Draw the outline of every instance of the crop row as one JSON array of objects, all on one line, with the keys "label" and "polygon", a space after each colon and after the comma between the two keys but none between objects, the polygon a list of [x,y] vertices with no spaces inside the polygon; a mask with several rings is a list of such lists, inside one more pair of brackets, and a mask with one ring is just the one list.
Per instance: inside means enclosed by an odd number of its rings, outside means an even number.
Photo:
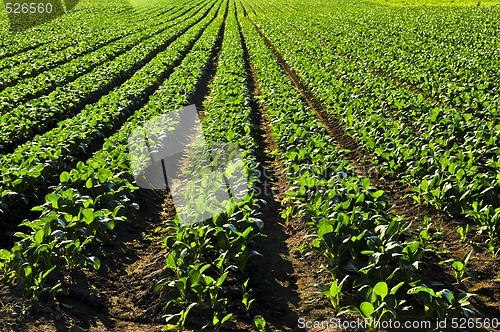
[{"label": "crop row", "polygon": [[174,13],[166,13],[155,18],[148,18],[149,22],[148,28],[143,28],[124,37],[108,44],[92,52],[86,54],[80,57],[76,57],[65,63],[39,74],[39,75],[22,79],[14,86],[6,88],[0,92],[0,114],[4,114],[24,101],[33,98],[39,97],[54,90],[55,87],[60,87],[67,83],[72,81],[78,77],[91,71],[98,66],[112,59],[125,52],[138,43],[147,36],[151,36],[151,30],[165,23],[163,18],[175,19]]},{"label": "crop row", "polygon": [[[105,242],[113,237],[113,230],[116,223],[124,220],[123,213],[125,205],[131,206],[129,199],[131,192],[137,188],[131,184],[133,180],[127,143],[131,133],[154,116],[186,105],[190,96],[194,95],[196,82],[201,76],[211,53],[222,19],[217,16],[220,5],[216,6],[212,3],[207,18],[184,37],[188,41],[204,32],[181,63],[151,97],[146,105],[134,113],[115,134],[106,139],[101,149],[85,162],[78,162],[73,169],[60,175],[60,182],[46,198],[46,204],[34,209],[41,212],[40,219],[25,222],[24,226],[30,227],[33,231],[29,234],[17,233],[22,239],[10,250],[0,251],[1,266],[3,277],[10,281],[14,281],[32,295],[38,297],[49,296],[54,297],[61,288],[63,284],[51,285],[46,284],[47,277],[57,268],[84,266],[92,266],[97,269],[101,265],[98,258],[85,256],[85,245],[91,242]],[[152,66],[161,64],[172,69],[173,58],[166,57],[152,61]],[[172,49],[165,52],[173,57],[179,56],[178,50]]]},{"label": "crop row", "polygon": [[[283,155],[283,161],[288,171],[288,177],[291,187],[286,193],[295,204],[282,213],[285,218],[294,214],[307,215],[315,235],[311,244],[313,249],[326,257],[329,263],[327,268],[334,279],[330,284],[317,285],[321,292],[328,297],[337,312],[353,311],[365,318],[371,318],[373,323],[389,319],[407,319],[426,316],[441,318],[474,315],[468,303],[469,294],[455,294],[438,283],[429,288],[424,262],[430,251],[423,243],[408,236],[409,224],[390,212],[391,207],[383,191],[372,187],[369,179],[357,176],[354,169],[343,157],[344,151],[337,149],[335,139],[328,135],[325,127],[319,122],[301,99],[292,83],[279,67],[274,56],[249,20],[243,19],[242,24],[248,51],[255,69],[263,106],[270,118],[272,136]],[[339,299],[345,279],[351,284],[358,295],[359,305],[341,309]]]},{"label": "crop row", "polygon": [[[8,209],[11,204],[22,201],[31,201],[42,188],[46,188],[60,172],[92,151],[99,139],[107,137],[123,123],[133,111],[141,107],[155,90],[171,72],[173,68],[191,48],[211,19],[207,15],[211,8],[207,8],[175,26],[167,32],[155,36],[147,43],[142,44],[136,51],[139,57],[143,57],[152,52],[155,57],[150,57],[149,61],[128,80],[108,94],[103,96],[97,103],[88,105],[75,117],[60,122],[58,127],[18,147],[13,153],[2,156],[1,164],[2,169],[1,194],[1,209]],[[132,50],[126,54],[133,54]]]},{"label": "crop row", "polygon": [[[42,48],[37,50],[45,56],[38,57],[27,53],[23,53],[13,58],[19,58],[16,65],[12,65],[7,62],[0,72],[0,89],[4,89],[10,86],[17,84],[21,79],[32,77],[72,60],[72,59],[92,52],[110,43],[120,39],[142,29],[140,25],[131,24],[134,20],[134,15],[128,19],[121,19],[113,23],[114,27],[104,33],[96,28],[96,25],[90,25],[86,30],[83,26],[79,32],[75,32],[73,39],[65,40],[65,45],[54,51]],[[105,26],[110,26],[112,23],[104,21]],[[148,19],[148,12],[141,18]],[[78,39],[78,43],[74,42]]]},{"label": "crop row", "polygon": [[[161,281],[158,285],[157,290],[167,286],[174,289],[174,297],[166,306],[175,306],[182,309],[179,313],[169,316],[168,326],[181,328],[190,317],[189,311],[196,311],[200,307],[208,307],[213,317],[203,328],[210,330],[218,330],[232,315],[236,303],[227,304],[227,294],[229,289],[237,289],[241,298],[241,306],[248,311],[253,301],[250,297],[249,280],[246,276],[252,256],[261,256],[252,248],[263,227],[263,222],[258,216],[259,200],[255,197],[253,189],[259,179],[254,171],[258,166],[255,151],[257,145],[252,136],[250,98],[246,80],[247,73],[245,68],[244,55],[234,9],[234,2],[231,0],[224,30],[224,37],[215,76],[210,85],[210,98],[205,102],[203,128],[209,149],[201,147],[199,152],[189,156],[187,171],[191,174],[200,174],[207,165],[204,161],[212,156],[214,161],[209,163],[210,167],[217,168],[216,155],[227,147],[233,152],[239,150],[242,154],[242,158],[224,171],[225,176],[234,184],[229,191],[234,195],[228,200],[217,202],[228,207],[226,211],[208,218],[204,218],[203,209],[194,214],[195,224],[182,225],[177,218],[171,222],[169,236],[165,238],[166,245],[171,250],[166,261],[166,266],[173,276]],[[215,187],[216,191],[198,198],[204,202],[195,204],[208,207],[207,201],[218,196],[218,190],[227,193],[226,187],[222,189],[210,181],[206,191],[211,191]],[[205,186],[202,178],[189,179],[187,187],[191,185],[197,188]],[[249,175],[241,177],[234,174],[239,163],[245,164],[245,173]],[[185,199],[196,202],[197,198],[188,189]],[[238,188],[244,189],[240,194],[233,189]],[[182,215],[182,210],[178,211],[177,216]]]},{"label": "crop row", "polygon": [[[86,36],[81,32],[92,33],[92,26],[99,25],[99,22],[106,23],[106,17],[116,20],[119,16],[136,15],[141,16],[148,12],[134,12],[129,8],[118,7],[113,9],[109,8],[103,11],[93,9],[70,13],[48,23],[26,31],[15,33],[8,32],[0,38],[0,59],[6,59],[10,62],[9,58],[11,57],[29,60],[30,58],[22,54],[27,53],[34,57],[43,57],[44,53],[35,50],[39,48],[48,51],[56,51],[73,44],[71,40],[77,36]],[[84,16],[88,25],[83,24],[79,26],[74,25],[74,21]],[[10,64],[16,64],[20,61],[16,61]],[[2,69],[6,67],[2,65]]]},{"label": "crop row", "polygon": [[[417,123],[427,120],[432,120],[434,116],[423,117],[430,112],[439,113],[439,119],[448,117],[448,123],[452,118],[459,128],[464,126],[471,131],[487,132],[498,130],[499,127],[494,125],[491,116],[482,116],[478,118],[478,112],[458,104],[458,108],[450,107],[447,103],[441,104],[430,98],[424,93],[413,91],[419,91],[405,80],[402,87],[399,81],[394,82],[391,78],[380,74],[380,72],[369,67],[366,63],[374,59],[380,60],[376,52],[363,51],[363,58],[358,59],[352,54],[348,54],[338,51],[338,35],[325,30],[323,25],[310,24],[306,26],[301,22],[302,16],[297,14],[288,16],[284,23],[301,31],[300,36],[305,35],[306,40],[316,40],[329,50],[328,57],[336,59],[335,61],[346,65],[343,72],[351,82],[360,86],[369,84],[371,89],[370,93],[376,98],[386,100],[390,107],[398,110],[403,109],[407,111],[401,118],[413,123],[418,119]],[[444,127],[441,133],[446,134],[451,131]],[[494,93],[493,89],[488,91]],[[320,30],[323,34],[319,35]]]},{"label": "crop row", "polygon": [[404,179],[416,189],[418,200],[424,200],[453,215],[466,213],[487,230],[491,238],[499,236],[497,222],[500,203],[500,179],[497,174],[500,168],[496,158],[498,154],[498,134],[500,129],[466,114],[430,105],[427,100],[396,85],[392,85],[378,76],[371,75],[344,57],[336,55],[321,47],[319,42],[301,32],[291,32],[287,23],[276,24],[278,19],[274,16],[272,27],[267,19],[262,25],[285,58],[312,90],[327,106],[329,110],[345,120],[348,128],[354,137],[363,142],[367,149],[374,152],[380,161],[384,163],[389,171],[404,175]]},{"label": "crop row", "polygon": [[[25,51],[16,51],[16,47],[15,40],[20,44],[28,38],[29,34],[20,32],[17,39],[13,40],[6,44],[2,49],[3,54],[0,60],[0,70],[13,67],[23,62],[28,61],[33,58],[42,58],[49,53],[57,52],[75,44],[80,39],[82,39],[92,32],[92,27],[106,28],[106,25],[122,16],[128,16],[143,20],[147,18],[148,12],[143,12],[139,13],[118,11],[117,13],[111,14],[107,17],[98,15],[89,15],[86,22],[79,27],[74,26],[64,26],[65,30],[60,30],[64,24],[68,24],[69,22],[60,22],[54,21],[43,27],[45,31],[43,32],[38,29],[36,31],[40,45],[36,46],[32,45],[31,47],[27,46]],[[35,34],[31,30],[30,34]]]},{"label": "crop row", "polygon": [[[301,24],[302,15],[293,14],[281,19],[282,25],[291,26],[301,31],[292,36],[298,39],[305,38],[309,42],[320,43],[324,46],[320,58],[326,57],[323,62],[334,61],[337,66],[329,66],[339,71],[349,83],[359,88],[365,88],[370,95],[377,99],[382,99],[388,103],[388,107],[397,110],[411,111],[398,117],[412,124],[418,119],[417,125],[422,122],[435,122],[434,116],[422,117],[430,112],[439,113],[439,120],[444,117],[445,122],[451,122],[451,118],[457,122],[457,127],[465,127],[469,130],[474,130],[492,132],[499,129],[485,119],[480,120],[473,118],[474,114],[466,111],[440,106],[422,95],[405,88],[385,77],[381,77],[366,66],[366,60],[379,57],[375,52],[370,53],[364,50],[364,58],[356,60],[351,54],[346,54],[337,50],[338,42],[336,34],[324,30],[324,25],[313,25],[305,26]],[[442,135],[446,135],[451,131],[444,127]],[[457,119],[462,115],[463,119]],[[426,131],[425,127],[420,131]],[[458,141],[463,137],[457,137]],[[320,30],[323,34],[319,35]]]},{"label": "crop row", "polygon": [[[167,40],[174,38],[176,34],[170,37],[171,30],[179,32],[175,27],[198,11],[200,7],[185,10],[177,16],[173,15],[171,19],[138,33],[123,38],[83,57],[56,68],[53,72],[61,73],[65,80],[67,74],[71,75],[70,69],[77,75],[81,75],[81,66],[91,66],[92,59],[98,63],[111,57],[111,60],[100,65],[89,73],[78,78],[65,86],[61,86],[48,95],[36,99],[4,113],[0,118],[4,124],[0,132],[0,144],[4,146],[0,151],[7,151],[18,144],[26,141],[54,126],[60,120],[71,116],[85,105],[105,94],[125,80],[129,78],[161,49]],[[56,79],[49,72],[38,76],[43,82],[47,79]],[[9,96],[16,92],[14,88],[12,91],[6,90]],[[47,82],[49,86],[56,82]],[[73,63],[77,63],[76,69]],[[165,38],[165,35],[171,38]]]},{"label": "crop row", "polygon": [[[293,14],[299,23],[304,25],[309,18],[317,22],[325,33],[334,38],[334,49],[357,60],[379,72],[409,84],[442,103],[453,105],[475,115],[494,119],[498,124],[499,90],[498,82],[500,77],[498,73],[499,58],[497,38],[499,27],[495,22],[500,18],[499,8],[471,7],[458,8],[452,11],[444,11],[440,8],[420,8],[416,10],[376,8],[360,5],[356,9],[344,7],[333,16],[319,13],[313,7]],[[344,20],[346,16],[358,18],[355,20]]]}]

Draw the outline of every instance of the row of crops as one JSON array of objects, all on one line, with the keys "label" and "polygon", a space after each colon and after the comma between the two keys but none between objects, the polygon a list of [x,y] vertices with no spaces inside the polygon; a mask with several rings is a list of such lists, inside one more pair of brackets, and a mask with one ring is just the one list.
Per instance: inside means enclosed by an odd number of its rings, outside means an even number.
[{"label": "row of crops", "polygon": [[[495,118],[498,112],[498,90],[495,70],[486,70],[491,63],[495,67],[495,60],[489,61],[483,56],[487,51],[488,57],[498,53],[498,43],[494,37],[495,27],[484,21],[484,10],[467,9],[475,14],[464,27],[459,18],[466,14],[458,12],[452,38],[459,39],[454,42],[446,39],[440,31],[440,37],[431,37],[433,41],[422,46],[410,37],[406,38],[406,31],[419,28],[405,22],[403,33],[398,34],[397,49],[392,53],[393,47],[378,48],[369,46],[373,41],[380,46],[380,39],[387,39],[386,31],[403,30],[401,21],[381,22],[391,27],[386,29],[367,29],[361,22],[358,30],[351,27],[347,34],[344,22],[320,34],[324,28],[320,26],[307,27],[299,21],[305,17],[302,12],[292,12],[289,18],[284,18],[277,4],[276,11],[263,17],[256,16],[257,21],[262,20],[262,28],[300,77],[324,103],[326,110],[343,120],[349,133],[369,151],[374,153],[376,160],[389,173],[396,174],[413,188],[418,202],[426,202],[454,216],[465,215],[475,221],[488,236],[491,243],[498,237],[498,222],[500,215],[500,171],[498,161],[498,140],[500,128]],[[426,20],[425,27],[416,31],[438,31],[432,29],[433,23]],[[480,38],[481,42],[468,49],[469,38]],[[466,26],[476,33],[455,33]],[[458,63],[467,63],[461,70],[449,69]],[[439,22],[444,18],[426,13],[430,18]],[[436,45],[456,45],[454,51]],[[424,77],[432,82],[428,84],[417,77]],[[423,11],[412,15],[419,17],[427,12]],[[436,54],[426,51],[425,47],[432,48]],[[392,64],[382,69],[381,62]],[[406,57],[399,53],[408,48]],[[410,15],[399,14],[403,20]],[[423,60],[417,62],[421,52]],[[292,24],[297,30],[289,30]],[[488,65],[478,64],[487,61]]]},{"label": "row of crops", "polygon": [[[263,199],[259,193],[265,179],[260,171],[258,125],[253,119],[256,112],[264,112],[277,159],[288,180],[283,218],[298,218],[308,225],[307,251],[323,257],[329,281],[317,281],[318,295],[328,298],[333,313],[349,319],[363,317],[375,331],[379,322],[391,320],[472,318],[478,314],[463,283],[468,277],[466,266],[471,254],[450,260],[456,283],[433,280],[431,270],[442,268],[432,261],[436,247],[428,244],[429,218],[420,219],[419,234],[403,215],[396,215],[387,195],[368,178],[360,176],[339,143],[303,97],[281,62],[285,62],[320,103],[324,112],[338,119],[384,174],[391,175],[410,186],[416,204],[429,205],[452,216],[466,217],[485,238],[483,245],[495,259],[500,243],[500,197],[498,52],[498,21],[500,9],[464,7],[450,12],[442,8],[395,8],[363,3],[328,2],[320,12],[315,1],[239,1],[225,0],[177,1],[134,8],[130,6],[77,6],[75,11],[15,35],[0,31],[0,219],[12,231],[13,244],[0,247],[0,280],[17,285],[31,298],[55,300],[69,289],[62,275],[74,269],[99,270],[103,260],[93,249],[115,241],[116,228],[127,222],[133,208],[141,214],[128,146],[130,135],[150,120],[201,100],[203,133],[212,150],[200,148],[183,163],[186,175],[207,172],[206,166],[198,160],[209,160],[216,169],[218,143],[235,144],[248,175],[238,204],[232,199],[224,203],[227,211],[207,219],[198,210],[197,223],[185,224],[177,217],[167,221],[164,231],[166,277],[154,289],[167,295],[167,329],[190,327],[216,330],[250,313],[256,330],[265,330],[266,322],[255,305],[251,287],[260,283],[247,272],[267,253],[254,250],[266,233],[264,222],[275,222],[262,213]],[[342,298],[347,289],[354,294],[355,302],[346,307]],[[204,179],[188,184],[192,188],[211,187]]]}]

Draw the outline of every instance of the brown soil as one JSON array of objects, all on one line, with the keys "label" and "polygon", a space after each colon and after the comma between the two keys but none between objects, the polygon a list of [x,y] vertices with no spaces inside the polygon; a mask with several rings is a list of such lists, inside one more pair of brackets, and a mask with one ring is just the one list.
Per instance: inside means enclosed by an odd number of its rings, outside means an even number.
[{"label": "brown soil", "polygon": [[[282,202],[285,197],[284,192],[289,188],[287,180],[286,171],[278,159],[270,158],[270,153],[277,149],[269,129],[269,119],[266,113],[258,104],[255,97],[251,105],[253,110],[252,119],[254,130],[253,136],[259,145],[257,157],[261,166],[260,171],[263,175],[263,183],[259,188],[266,203],[262,211],[262,218],[264,222],[266,238],[257,244],[257,250],[264,255],[262,259],[252,272],[251,276],[252,286],[260,314],[266,318],[273,329],[280,329],[286,331],[293,331],[298,330],[298,319],[302,318],[309,321],[316,320],[325,320],[332,315],[329,303],[319,292],[315,284],[328,282],[330,278],[320,267],[327,262],[319,255],[310,255],[305,259],[300,250],[309,244],[305,237],[309,234],[305,218],[292,218],[287,222],[281,218],[280,211],[288,205],[282,206]],[[260,96],[260,91],[255,82],[255,74],[252,66],[249,61],[244,42],[247,69],[251,74],[247,77],[253,96]]]}]

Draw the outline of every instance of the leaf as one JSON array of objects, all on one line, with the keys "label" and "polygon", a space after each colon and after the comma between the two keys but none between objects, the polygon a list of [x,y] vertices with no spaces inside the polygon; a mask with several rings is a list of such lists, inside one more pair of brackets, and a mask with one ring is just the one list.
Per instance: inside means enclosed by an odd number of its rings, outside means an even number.
[{"label": "leaf", "polygon": [[10,251],[5,249],[1,249],[3,250],[0,250],[0,260],[1,260],[5,261],[10,259],[11,255]]},{"label": "leaf", "polygon": [[55,230],[51,235],[58,239],[62,239],[66,236],[64,236],[64,232],[61,230]]},{"label": "leaf", "polygon": [[384,190],[380,190],[376,191],[373,193],[372,194],[373,198],[376,200],[384,194]]},{"label": "leaf", "polygon": [[115,220],[119,218],[117,218],[114,220],[109,218],[106,218],[100,221],[103,225],[105,225],[109,230],[113,230],[115,226]]},{"label": "leaf", "polygon": [[265,320],[262,316],[258,315],[254,317],[254,323],[255,327],[256,327],[260,330],[264,330],[266,325],[266,321]]},{"label": "leaf", "polygon": [[450,304],[453,303],[454,296],[452,292],[451,291],[447,289],[443,289],[437,293],[437,296],[442,297],[444,294],[444,296]]},{"label": "leaf", "polygon": [[154,291],[158,293],[159,292],[168,284],[170,283],[170,280],[165,278],[165,279],[160,280],[155,286],[154,289]]},{"label": "leaf", "polygon": [[46,237],[50,235],[52,231],[51,228],[51,224],[52,223],[48,222],[43,226],[44,236],[45,237]]},{"label": "leaf", "polygon": [[48,194],[45,198],[46,201],[51,203],[53,208],[56,209],[60,208],[59,207],[59,200],[61,197],[60,195],[54,194]]},{"label": "leaf", "polygon": [[42,273],[42,279],[44,279],[51,273],[56,269],[56,266],[52,266],[51,268],[46,271]]},{"label": "leaf", "polygon": [[373,150],[375,148],[375,144],[373,140],[370,138],[368,138],[365,144],[366,144],[367,149],[369,150]]},{"label": "leaf", "polygon": [[406,283],[403,281],[399,283],[391,289],[390,294],[392,295],[396,294],[396,293],[400,288],[400,287],[404,285]]},{"label": "leaf", "polygon": [[107,182],[113,175],[113,173],[111,170],[102,168],[104,169],[100,169],[97,174],[97,177],[100,182],[103,183]]},{"label": "leaf", "polygon": [[100,260],[96,257],[92,256],[93,257],[89,257],[89,261],[92,263],[93,267],[95,270],[99,270],[101,266],[101,264]]},{"label": "leaf", "polygon": [[388,287],[386,282],[380,281],[382,282],[379,282],[374,286],[373,291],[376,295],[380,296],[383,301],[386,296],[387,296],[388,292],[389,292]]},{"label": "leaf", "polygon": [[94,220],[95,214],[94,216],[94,211],[91,209],[82,209],[81,211],[81,215],[82,221],[86,222],[88,224],[92,223]]},{"label": "leaf", "polygon": [[70,174],[69,173],[65,171],[66,172],[62,172],[60,176],[60,182],[65,183],[65,182],[69,182],[70,178]]},{"label": "leaf", "polygon": [[85,184],[85,187],[89,189],[92,188],[93,188],[94,184],[93,182],[93,178],[91,177],[92,178],[88,178]]},{"label": "leaf", "polygon": [[452,264],[453,269],[457,271],[462,271],[464,268],[464,264],[462,262],[458,261],[454,261]]},{"label": "leaf", "polygon": [[417,294],[421,292],[424,292],[429,294],[434,297],[436,295],[433,289],[430,288],[424,285],[420,286],[418,286],[410,289],[406,292],[411,295],[413,294]]},{"label": "leaf", "polygon": [[360,310],[364,317],[371,317],[373,313],[375,310],[374,306],[371,303],[367,302],[363,302],[360,306]]},{"label": "leaf", "polygon": [[35,234],[35,237],[34,238],[36,242],[40,244],[43,243],[44,236],[44,232],[45,233],[43,229],[38,230]]},{"label": "leaf", "polygon": [[472,249],[471,251],[469,251],[466,255],[463,260],[463,264],[466,265],[467,265],[468,262],[472,253]]},{"label": "leaf", "polygon": [[428,191],[429,187],[428,181],[425,179],[421,182],[420,186],[423,191],[426,192]]},{"label": "leaf", "polygon": [[228,275],[228,272],[225,272],[224,274],[220,276],[217,280],[216,287],[219,288],[221,287],[223,283],[226,279]]},{"label": "leaf", "polygon": [[356,204],[359,203],[363,203],[365,200],[365,195],[363,194],[361,194],[357,197]]},{"label": "leaf", "polygon": [[31,236],[29,235],[21,232],[18,232],[14,233],[13,237],[21,238],[26,239],[24,238],[28,238]]},{"label": "leaf", "polygon": [[234,314],[230,313],[226,315],[225,315],[223,319],[221,321],[221,325],[223,324],[230,319],[233,315]]}]

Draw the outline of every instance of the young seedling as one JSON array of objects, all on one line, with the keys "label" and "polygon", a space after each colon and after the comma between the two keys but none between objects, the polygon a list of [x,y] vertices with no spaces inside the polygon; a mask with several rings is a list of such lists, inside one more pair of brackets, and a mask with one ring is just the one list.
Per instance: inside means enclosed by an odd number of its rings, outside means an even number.
[{"label": "young seedling", "polygon": [[247,279],[244,284],[243,282],[242,288],[243,294],[242,303],[245,307],[245,308],[248,312],[250,309],[251,304],[255,301],[255,299],[251,299],[250,294],[251,290],[249,288],[248,290],[248,285],[249,279]]},{"label": "young seedling", "polygon": [[266,322],[266,321],[263,316],[258,315],[254,317],[254,325],[257,329],[258,332],[265,332]]},{"label": "young seedling", "polygon": [[229,320],[233,315],[231,313],[227,314],[221,319],[215,311],[214,313],[212,323],[204,326],[203,329],[205,329],[218,332],[221,328],[223,324]]},{"label": "young seedling", "polygon": [[474,276],[469,273],[470,272],[466,272],[466,267],[472,253],[472,251],[469,251],[464,257],[463,259],[458,261],[451,259],[439,262],[438,264],[441,265],[445,263],[451,263],[452,268],[455,274],[456,282],[457,280],[458,285],[462,285],[463,282],[468,279]]},{"label": "young seedling", "polygon": [[[163,316],[166,320],[167,325],[165,326],[165,330],[173,330],[184,331],[184,327],[187,319],[188,314],[193,307],[198,303],[194,302],[180,312],[180,313]],[[171,321],[176,318],[178,318],[177,322],[174,324],[168,323]]]},{"label": "young seedling", "polygon": [[465,227],[461,226],[458,226],[457,231],[460,236],[461,243],[465,243],[466,240],[468,235],[469,230],[469,226],[468,223]]},{"label": "young seedling", "polygon": [[486,247],[488,251],[492,256],[493,260],[494,258],[495,260],[500,252],[500,247],[498,247],[496,248],[494,244],[493,238],[489,238],[486,242]]},{"label": "young seedling", "polygon": [[344,283],[348,277],[348,275],[347,275],[341,280],[343,281],[338,282],[338,279],[334,278],[333,282],[328,286],[328,284],[317,284],[315,285],[321,292],[324,295],[329,299],[332,305],[335,312],[338,312],[340,309],[340,296],[342,289]]}]

